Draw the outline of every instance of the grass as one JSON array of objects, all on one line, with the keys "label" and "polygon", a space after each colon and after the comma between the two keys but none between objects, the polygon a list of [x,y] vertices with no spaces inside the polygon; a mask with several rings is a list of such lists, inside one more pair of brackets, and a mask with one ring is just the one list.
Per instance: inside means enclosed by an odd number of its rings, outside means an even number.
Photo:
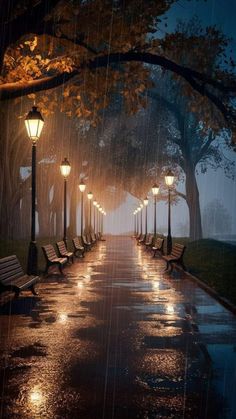
[{"label": "grass", "polygon": [[206,283],[221,295],[229,300],[236,305],[236,246],[223,242],[211,239],[204,239],[192,242],[188,239],[180,238],[175,238],[173,242],[180,242],[186,244],[186,250],[184,260],[188,271]]}]

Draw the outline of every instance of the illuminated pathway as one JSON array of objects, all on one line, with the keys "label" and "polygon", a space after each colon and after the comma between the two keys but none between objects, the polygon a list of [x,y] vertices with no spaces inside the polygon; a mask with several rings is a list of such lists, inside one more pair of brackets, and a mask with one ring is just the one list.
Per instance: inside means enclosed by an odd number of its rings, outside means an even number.
[{"label": "illuminated pathway", "polygon": [[236,384],[236,318],[190,281],[179,277],[163,276],[163,260],[151,258],[150,254],[140,249],[132,239],[123,237],[110,238],[80,260],[66,270],[68,279],[53,276],[39,286],[39,297],[32,297],[25,292],[17,301],[0,306],[1,356],[1,418],[47,418],[104,418],[141,419],[164,418],[236,418],[236,410],[234,398]]}]

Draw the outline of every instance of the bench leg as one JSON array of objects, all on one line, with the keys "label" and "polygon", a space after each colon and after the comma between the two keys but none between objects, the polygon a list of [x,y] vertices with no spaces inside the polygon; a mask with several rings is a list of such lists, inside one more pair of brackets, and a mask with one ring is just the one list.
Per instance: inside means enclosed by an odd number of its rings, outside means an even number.
[{"label": "bench leg", "polygon": [[33,295],[37,296],[38,294],[35,289],[33,284],[30,288],[31,291]]},{"label": "bench leg", "polygon": [[59,264],[59,270],[62,276],[66,276],[65,275],[63,271],[63,268],[61,264]]},{"label": "bench leg", "polygon": [[17,289],[14,289],[15,294],[14,297],[16,299],[19,297],[20,293],[20,289],[16,288]]},{"label": "bench leg", "polygon": [[166,268],[165,271],[168,271],[169,267],[169,262],[167,260],[166,264]]}]

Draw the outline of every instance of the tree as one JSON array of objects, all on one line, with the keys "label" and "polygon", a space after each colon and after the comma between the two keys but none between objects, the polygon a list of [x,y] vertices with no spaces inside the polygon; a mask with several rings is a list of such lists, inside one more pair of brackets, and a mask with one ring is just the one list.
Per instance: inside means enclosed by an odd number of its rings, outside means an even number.
[{"label": "tree", "polygon": [[[143,104],[142,92],[150,85],[149,70],[144,63],[162,67],[186,82],[186,93],[190,95],[194,94],[196,100],[203,100],[207,103],[212,103],[222,117],[221,124],[227,124],[231,129],[235,129],[235,117],[234,100],[236,89],[234,66],[232,57],[225,63],[219,62],[213,71],[204,65],[205,50],[201,48],[202,39],[207,38],[209,45],[214,41],[217,30],[209,27],[204,34],[196,34],[190,38],[183,32],[178,32],[168,35],[163,39],[158,39],[156,35],[159,21],[177,0],[152,0],[147,3],[140,0],[130,0],[125,2],[106,0],[82,1],[51,0],[40,0],[32,2],[20,0],[13,0],[8,7],[1,2],[1,11],[2,21],[0,37],[1,41],[0,71],[1,77],[0,96],[2,100],[47,90],[47,95],[44,94],[44,104],[45,112],[52,111],[58,104],[54,97],[55,93],[54,88],[62,86],[58,94],[63,96],[61,107],[68,115],[74,110],[78,117],[89,118],[95,125],[100,110],[107,106],[115,90],[120,89],[130,109],[134,111]],[[188,59],[185,63],[179,62],[178,55],[179,49],[183,47],[187,55],[194,45],[197,62],[192,66],[188,66]],[[221,51],[223,55],[229,44],[228,40]]]},{"label": "tree", "polygon": [[210,237],[214,235],[226,235],[231,233],[232,219],[229,214],[228,210],[224,207],[223,203],[219,199],[215,199],[206,205],[203,211],[203,228],[205,237]]}]

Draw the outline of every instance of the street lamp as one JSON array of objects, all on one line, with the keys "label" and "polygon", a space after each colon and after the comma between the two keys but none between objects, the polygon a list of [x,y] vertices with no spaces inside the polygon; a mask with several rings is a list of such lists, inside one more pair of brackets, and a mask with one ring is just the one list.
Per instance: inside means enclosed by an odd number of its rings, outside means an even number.
[{"label": "street lamp", "polygon": [[79,185],[79,188],[81,192],[81,238],[83,234],[83,194],[86,188],[86,186],[83,180],[84,179],[82,179]]},{"label": "street lamp", "polygon": [[152,192],[154,197],[154,237],[156,237],[157,230],[156,227],[156,212],[157,200],[157,196],[159,192],[159,186],[156,184],[154,184],[152,188]]},{"label": "street lamp", "polygon": [[94,211],[94,232],[96,235],[96,209],[97,201],[95,200],[93,201]]},{"label": "street lamp", "polygon": [[64,230],[63,239],[65,242],[66,244],[67,237],[66,233],[67,227],[67,178],[69,175],[71,170],[71,166],[67,158],[65,157],[60,166],[61,175],[63,176],[64,180]]},{"label": "street lamp", "polygon": [[133,213],[134,217],[134,238],[136,235],[136,211],[135,209]]},{"label": "street lamp", "polygon": [[173,185],[174,179],[174,174],[169,169],[165,176],[165,182],[168,188],[168,226],[167,245],[167,254],[170,254],[172,250],[172,246],[171,227],[171,207],[170,194],[171,186]]},{"label": "street lamp", "polygon": [[144,202],[145,210],[145,234],[147,237],[147,210],[148,202],[149,202],[147,197],[146,197],[143,202]]},{"label": "street lamp", "polygon": [[142,213],[143,205],[144,204],[140,203],[140,225],[141,235],[143,230],[142,225]]},{"label": "street lamp", "polygon": [[32,164],[31,187],[31,203],[31,240],[29,246],[28,254],[27,271],[28,274],[37,274],[38,268],[38,254],[37,250],[35,230],[36,218],[36,144],[40,137],[44,123],[41,113],[38,111],[36,106],[33,106],[31,111],[28,114],[25,119],[25,124],[28,136],[32,142]]},{"label": "street lamp", "polygon": [[88,198],[90,202],[89,208],[89,212],[90,216],[89,214],[90,226],[90,234],[92,230],[92,220],[91,222],[92,216],[92,203],[93,193],[91,192],[90,191],[87,195]]}]

